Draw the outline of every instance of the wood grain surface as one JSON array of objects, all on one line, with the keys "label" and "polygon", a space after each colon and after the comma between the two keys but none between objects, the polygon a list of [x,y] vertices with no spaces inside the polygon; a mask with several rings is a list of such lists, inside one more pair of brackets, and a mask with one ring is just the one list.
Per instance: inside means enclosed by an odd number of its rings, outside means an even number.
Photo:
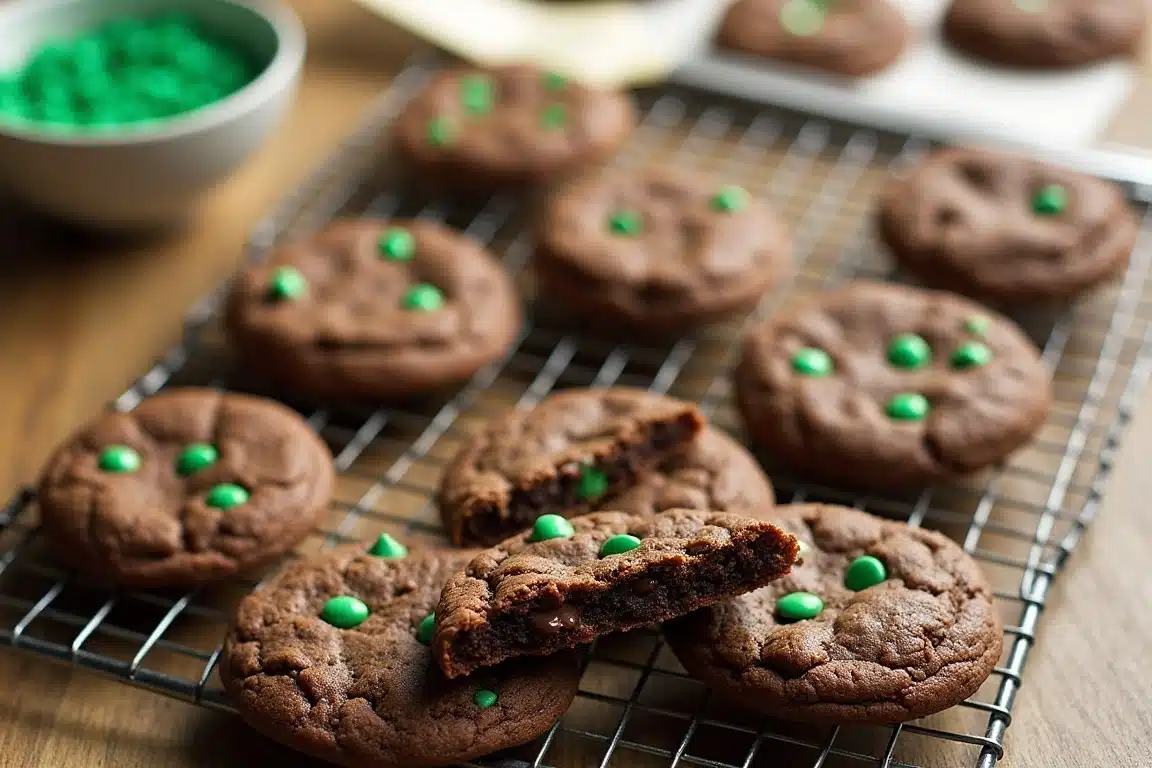
[{"label": "wood grain surface", "polygon": [[[283,131],[240,173],[209,196],[186,228],[147,243],[94,242],[0,214],[0,495],[33,479],[48,451],[74,426],[93,415],[177,337],[182,310],[234,268],[246,233],[263,212],[353,128],[367,102],[384,86],[414,43],[406,36],[343,0],[292,0],[309,28],[309,59],[301,95]],[[1152,519],[1141,491],[1152,447],[1152,408],[1145,407],[1132,429],[1102,512],[1052,593],[1016,706],[1004,766],[1047,768],[1152,766],[1152,664],[1152,587],[1147,553],[1152,550]],[[278,764],[287,768],[316,765],[258,737],[233,716],[215,713],[13,651],[0,651],[0,766],[153,768],[157,766],[233,768]],[[1152,85],[1144,85],[1110,131],[1114,139],[1152,145],[1145,128],[1152,113]],[[918,764],[959,768],[968,764],[940,754],[929,739],[910,739],[900,758]],[[591,756],[575,752],[565,757],[565,766],[587,765]],[[783,755],[764,765],[792,765]]]}]

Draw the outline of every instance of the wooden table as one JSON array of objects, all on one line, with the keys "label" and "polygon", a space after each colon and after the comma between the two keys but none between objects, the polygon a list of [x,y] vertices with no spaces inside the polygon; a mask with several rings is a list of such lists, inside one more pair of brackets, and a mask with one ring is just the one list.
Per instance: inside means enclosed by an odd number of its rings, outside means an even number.
[{"label": "wooden table", "polygon": [[[68,235],[33,231],[19,225],[1,231],[0,332],[0,496],[33,478],[50,448],[78,423],[92,416],[176,338],[182,310],[227,274],[237,262],[244,237],[256,219],[353,127],[367,101],[383,87],[413,44],[410,38],[341,0],[293,0],[308,26],[311,50],[301,95],[284,131],[239,174],[210,195],[187,230],[144,245],[94,244]],[[1130,436],[1103,512],[1052,594],[1008,736],[1009,752],[1002,765],[1032,768],[1152,766],[1152,641],[1152,583],[1148,568],[1152,523],[1138,488],[1152,448],[1152,408],[1143,408]],[[0,675],[6,694],[0,698],[0,765],[63,768],[191,766],[315,765],[258,737],[237,720],[7,650],[0,654]],[[1148,143],[1145,116],[1152,114],[1152,83],[1138,92],[1109,133],[1113,140]],[[921,758],[926,764],[944,765],[930,753]]]}]

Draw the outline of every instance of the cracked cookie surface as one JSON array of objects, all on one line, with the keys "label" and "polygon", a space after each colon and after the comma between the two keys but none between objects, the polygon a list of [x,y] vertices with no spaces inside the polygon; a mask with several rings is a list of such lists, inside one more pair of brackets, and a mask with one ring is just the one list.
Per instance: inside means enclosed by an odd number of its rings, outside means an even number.
[{"label": "cracked cookie surface", "polygon": [[169,390],[146,399],[132,412],[108,414],[82,429],[60,448],[46,466],[39,488],[42,528],[62,559],[109,582],[147,587],[187,586],[222,580],[274,560],[303,538],[326,509],[333,481],[332,458],[326,446],[294,411],[267,399],[192,388]]},{"label": "cracked cookie surface", "polygon": [[1002,649],[1002,632],[989,586],[976,564],[956,544],[941,534],[881,519],[853,509],[821,505],[778,506],[768,518],[800,540],[802,561],[787,575],[765,587],[665,624],[664,636],[688,672],[737,704],[785,719],[833,724],[902,722],[944,710],[973,694],[992,671]]},{"label": "cracked cookie surface", "polygon": [[241,602],[223,652],[221,674],[229,694],[249,724],[266,735],[296,749],[338,764],[368,768],[399,768],[455,764],[529,741],[549,729],[575,696],[580,674],[578,659],[572,652],[510,663],[449,682],[436,667],[428,647],[432,614],[444,583],[477,553],[473,551],[406,551],[393,547],[388,556],[374,556],[365,545],[350,545],[295,562]]},{"label": "cracked cookie surface", "polygon": [[811,478],[868,489],[916,487],[968,474],[1003,459],[1029,439],[1044,422],[1051,399],[1050,375],[1033,345],[1011,321],[964,298],[947,293],[859,281],[834,291],[808,298],[749,331],[733,376],[738,405],[752,437],[785,463]]},{"label": "cracked cookie surface", "polygon": [[519,332],[522,320],[520,299],[506,271],[496,258],[468,237],[430,220],[340,220],[318,233],[276,249],[264,263],[247,267],[238,278],[227,305],[227,327],[246,364],[296,391],[322,396],[388,400],[462,382],[486,364],[501,357]]}]

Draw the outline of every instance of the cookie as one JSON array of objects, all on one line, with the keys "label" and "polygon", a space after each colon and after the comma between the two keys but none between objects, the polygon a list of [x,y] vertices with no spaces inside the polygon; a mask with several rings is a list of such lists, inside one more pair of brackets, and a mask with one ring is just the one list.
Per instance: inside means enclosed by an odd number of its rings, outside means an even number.
[{"label": "cookie", "polygon": [[881,195],[878,214],[880,232],[900,266],[926,284],[963,293],[995,303],[1046,302],[1070,298],[1124,272],[1138,232],[1138,220],[1116,184],[1019,156],[977,149],[947,149],[933,153],[904,179],[892,182]]},{"label": "cookie", "polygon": [[977,58],[1012,67],[1046,69],[1073,68],[1115,56],[1132,56],[1138,51],[1146,24],[1146,3],[1142,0],[953,0],[944,18],[943,33],[945,40],[957,49]]},{"label": "cookie", "polygon": [[556,197],[543,215],[534,263],[540,294],[580,314],[581,323],[593,320],[618,332],[620,325],[649,333],[674,334],[752,309],[764,294],[791,268],[790,237],[769,207],[738,187],[707,176],[660,169],[639,171],[623,171],[582,180]]},{"label": "cookie", "polygon": [[624,142],[636,124],[635,107],[625,93],[589,86],[528,65],[508,65],[486,70],[466,66],[441,72],[404,110],[393,125],[398,151],[408,159],[419,177],[458,187],[483,189],[546,182],[607,158]]},{"label": "cookie", "polygon": [[991,589],[976,563],[946,536],[842,507],[814,505],[778,506],[772,513],[773,522],[800,539],[802,560],[786,576],[760,589],[664,624],[663,634],[687,672],[742,707],[789,720],[834,724],[897,723],[943,711],[971,696],[991,673],[1002,651],[1002,632]]},{"label": "cookie", "polygon": [[246,722],[273,739],[315,757],[356,768],[405,768],[452,765],[529,741],[547,731],[572,702],[579,683],[580,663],[572,652],[510,662],[463,679],[448,681],[438,670],[429,649],[433,612],[443,584],[477,554],[469,551],[410,551],[389,538],[371,547],[347,546],[296,562],[240,603],[219,665],[224,685]]},{"label": "cookie", "polygon": [[592,642],[596,637],[661,622],[758,588],[787,573],[798,553],[796,540],[768,522],[735,514],[696,510],[672,510],[656,516],[600,512],[568,520],[555,514],[538,518],[532,529],[478,555],[445,585],[436,613],[433,652],[444,674],[454,678],[508,659],[528,655],[545,655]]},{"label": "cookie", "polygon": [[772,454],[811,478],[863,488],[910,488],[952,479],[999,461],[1029,439],[1045,420],[1051,397],[1050,375],[1032,344],[1011,321],[963,298],[946,293],[858,281],[841,289],[813,297],[748,331],[733,377],[738,405],[751,435]]},{"label": "cookie", "polygon": [[491,254],[467,237],[431,220],[340,220],[319,233],[276,249],[266,262],[248,267],[240,274],[227,304],[226,323],[244,364],[293,391],[320,397],[388,401],[462,383],[485,365],[502,357],[522,327],[521,303],[509,275]]},{"label": "cookie", "polygon": [[146,399],[132,412],[107,414],[74,434],[48,462],[39,486],[41,529],[61,559],[105,582],[143,587],[186,587],[224,580],[273,561],[302,539],[326,512],[333,482],[332,456],[324,444],[295,412],[271,400],[204,389],[171,389]]},{"label": "cookie", "polygon": [[721,24],[717,42],[722,47],[761,57],[769,58],[831,73],[854,77],[869,75],[885,69],[901,55],[908,39],[908,26],[901,12],[887,0],[739,0],[730,9]]},{"label": "cookie", "polygon": [[[577,515],[612,504],[614,498],[635,489],[636,479],[691,444],[705,424],[695,405],[633,388],[570,389],[546,398],[533,409],[512,409],[493,419],[461,447],[443,475],[438,494],[439,507],[446,531],[455,544],[493,545],[531,526],[541,514]],[[645,506],[647,490],[633,496],[635,506]],[[654,495],[659,481],[646,482]]]}]

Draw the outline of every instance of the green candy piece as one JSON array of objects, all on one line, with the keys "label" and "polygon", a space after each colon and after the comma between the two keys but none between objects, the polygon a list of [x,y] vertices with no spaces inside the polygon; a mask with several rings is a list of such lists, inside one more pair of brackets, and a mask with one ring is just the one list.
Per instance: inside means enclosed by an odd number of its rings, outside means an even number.
[{"label": "green candy piece", "polygon": [[461,89],[461,101],[467,111],[474,114],[484,114],[491,110],[493,102],[493,85],[491,80],[487,75],[475,74],[462,78],[460,83]]},{"label": "green candy piece", "polygon": [[805,376],[822,377],[830,375],[833,371],[834,367],[831,357],[824,351],[818,348],[807,347],[797,350],[793,355],[791,361],[793,370]]},{"label": "green candy piece", "polygon": [[387,559],[401,559],[407,556],[408,552],[407,548],[393,537],[387,533],[382,533],[368,551],[370,555]]},{"label": "green candy piece", "polygon": [[328,600],[323,607],[320,618],[331,625],[341,629],[350,629],[360,625],[368,618],[370,612],[367,606],[360,600],[351,596],[337,596]]},{"label": "green candy piece", "polygon": [[635,549],[640,546],[641,540],[634,536],[627,534],[619,534],[611,537],[603,543],[599,553],[601,558],[625,553]]},{"label": "green candy piece", "polygon": [[901,334],[894,338],[889,345],[887,353],[888,362],[897,367],[907,369],[918,369],[929,363],[931,359],[931,348],[923,338],[915,334]]},{"label": "green candy piece", "polygon": [[181,104],[185,98],[184,85],[180,78],[175,74],[169,71],[161,69],[154,69],[141,74],[134,85],[140,95],[163,109],[168,108]]},{"label": "green candy piece", "polygon": [[378,244],[381,252],[387,261],[410,261],[414,257],[415,249],[414,238],[408,230],[398,227],[394,227],[387,230],[381,237]]},{"label": "green candy piece", "polygon": [[553,93],[562,91],[567,87],[568,79],[562,75],[554,72],[546,72],[543,76],[543,84],[546,91]]},{"label": "green candy piece", "polygon": [[777,600],[775,609],[778,616],[786,620],[795,621],[815,618],[822,612],[824,605],[822,599],[814,594],[806,592],[792,592],[781,597]]},{"label": "green candy piece", "polygon": [[577,488],[577,498],[582,501],[592,501],[604,495],[608,489],[608,479],[606,474],[601,470],[589,464],[581,465]]},{"label": "green candy piece", "polygon": [[748,199],[747,193],[742,187],[729,185],[722,188],[712,197],[710,203],[712,208],[717,211],[727,213],[738,212],[746,207]]},{"label": "green candy piece", "polygon": [[962,369],[985,366],[992,358],[992,352],[985,344],[978,342],[964,342],[952,354],[950,362],[952,367],[956,369]]},{"label": "green candy piece", "polygon": [[429,143],[434,146],[446,146],[451,144],[454,139],[454,133],[451,121],[446,117],[441,116],[430,119],[427,128],[427,139]]},{"label": "green candy piece", "polygon": [[230,483],[222,483],[210,489],[205,499],[206,505],[210,507],[225,510],[247,503],[250,494],[241,486]]},{"label": "green candy piece", "polygon": [[876,557],[865,555],[856,558],[850,563],[845,573],[844,586],[853,591],[860,591],[881,583],[887,579],[887,571],[883,562]]},{"label": "green candy piece", "polygon": [[436,286],[422,282],[410,288],[402,300],[403,309],[428,312],[440,309],[444,303],[444,296]]},{"label": "green candy piece", "polygon": [[474,694],[473,699],[475,705],[481,709],[487,709],[495,705],[498,699],[497,693],[491,690],[481,689]]},{"label": "green candy piece", "polygon": [[1033,211],[1038,215],[1047,216],[1052,216],[1060,214],[1066,209],[1068,201],[1067,190],[1062,185],[1050,184],[1041,188],[1034,196],[1032,202]]},{"label": "green candy piece", "polygon": [[215,446],[205,443],[194,443],[185,447],[178,458],[176,467],[178,474],[186,477],[204,470],[216,463],[219,458],[219,452]]},{"label": "green candy piece", "polygon": [[417,633],[417,640],[422,644],[426,646],[430,644],[434,634],[435,618],[435,613],[430,613],[422,620],[418,626]]},{"label": "green candy piece", "polygon": [[113,473],[134,473],[141,467],[142,461],[138,452],[128,446],[116,444],[105,447],[98,456],[98,467],[103,471]]},{"label": "green candy piece", "polygon": [[540,120],[541,126],[546,129],[553,130],[563,128],[566,122],[566,110],[564,105],[560,104],[553,104],[544,108],[541,113]]},{"label": "green candy piece", "polygon": [[307,291],[307,281],[300,271],[293,267],[286,266],[278,268],[274,271],[269,282],[267,293],[267,297],[274,301],[293,301],[303,296]]},{"label": "green candy piece", "polygon": [[631,211],[619,211],[611,215],[609,222],[609,230],[614,234],[626,236],[633,236],[639,234],[642,230],[643,226],[641,217],[636,213]]},{"label": "green candy piece", "polygon": [[990,326],[990,319],[984,315],[973,315],[965,320],[964,328],[967,332],[977,336],[983,337],[987,332]]},{"label": "green candy piece", "polygon": [[890,418],[900,421],[919,421],[925,419],[931,407],[928,401],[923,395],[916,393],[898,393],[887,403],[886,412]]},{"label": "green candy piece", "polygon": [[537,518],[534,524],[532,533],[529,540],[535,542],[561,538],[569,538],[574,535],[574,528],[566,518],[555,514],[546,514]]},{"label": "green candy piece", "polygon": [[782,26],[789,34],[799,37],[808,37],[817,34],[823,28],[825,17],[825,9],[818,3],[811,0],[790,0],[780,9],[779,18]]}]

